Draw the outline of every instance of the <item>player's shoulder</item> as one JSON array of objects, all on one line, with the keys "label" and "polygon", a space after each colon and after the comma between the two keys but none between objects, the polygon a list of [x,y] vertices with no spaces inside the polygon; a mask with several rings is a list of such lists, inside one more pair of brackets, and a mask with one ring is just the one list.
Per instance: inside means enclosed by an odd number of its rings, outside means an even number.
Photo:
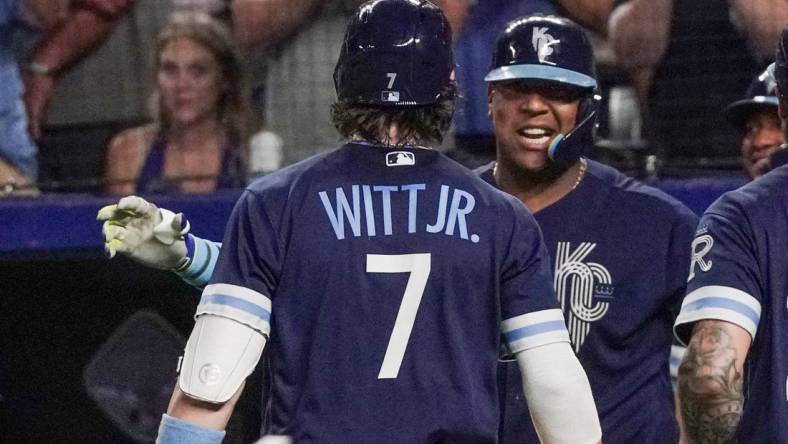
[{"label": "player's shoulder", "polygon": [[476,175],[486,182],[492,185],[495,185],[493,174],[494,168],[495,170],[496,160],[489,163],[476,168],[473,171],[475,175]]},{"label": "player's shoulder", "polygon": [[501,190],[495,185],[495,181],[493,176],[493,172],[496,162],[494,161],[474,169],[473,168],[472,173],[476,179],[482,183],[481,187],[487,191],[497,201],[499,206],[503,211],[513,213],[525,219],[527,223],[537,225],[537,222],[528,208],[517,198]]},{"label": "player's shoulder", "polygon": [[468,191],[472,191],[476,197],[478,206],[484,207],[484,213],[497,221],[512,221],[511,229],[518,227],[528,229],[532,229],[539,226],[532,214],[522,202],[517,198],[499,189],[495,184],[492,173],[495,162],[472,170],[445,156],[445,162],[452,164],[452,168],[456,173],[457,177],[461,177],[463,181],[471,187]]},{"label": "player's shoulder", "polygon": [[756,222],[762,219],[773,220],[777,214],[788,214],[788,164],[775,169],[751,182],[744,185],[739,188],[725,193],[708,207],[704,215],[717,215],[733,221],[745,219],[750,223]]},{"label": "player's shoulder", "polygon": [[[477,189],[480,193],[491,196],[492,199],[496,199],[502,202],[508,201],[511,196],[497,188],[492,178],[492,173],[490,172],[488,178],[480,174],[481,168],[473,169],[473,170],[466,167],[445,155],[441,155],[441,159],[444,165],[453,172],[455,176],[467,182]],[[491,170],[494,163],[489,165]]]},{"label": "player's shoulder", "polygon": [[588,160],[587,180],[596,186],[607,191],[612,204],[619,210],[630,208],[636,211],[642,208],[652,209],[664,217],[670,217],[691,224],[697,223],[698,217],[695,213],[679,200],[656,187],[646,184],[625,174],[614,168],[592,160]]},{"label": "player's shoulder", "polygon": [[319,176],[323,171],[330,168],[331,159],[336,156],[336,150],[326,151],[309,157],[296,163],[289,165],[257,178],[250,182],[246,190],[256,194],[268,194],[280,192],[286,192],[296,186],[303,181],[315,176]]}]

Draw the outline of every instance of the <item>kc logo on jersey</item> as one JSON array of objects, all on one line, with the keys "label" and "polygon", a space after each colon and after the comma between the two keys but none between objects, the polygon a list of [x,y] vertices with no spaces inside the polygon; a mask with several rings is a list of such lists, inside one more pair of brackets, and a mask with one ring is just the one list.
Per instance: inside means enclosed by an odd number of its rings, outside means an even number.
[{"label": "kc logo on jersey", "polygon": [[583,242],[574,251],[570,251],[570,242],[558,242],[556,256],[554,283],[555,290],[562,309],[566,316],[569,333],[575,352],[579,352],[589,332],[591,323],[598,321],[605,316],[609,308],[609,300],[613,299],[614,289],[610,273],[605,267],[597,263],[583,261],[595,248],[597,243]]},{"label": "kc logo on jersey", "polygon": [[413,153],[405,151],[394,151],[386,154],[386,165],[390,167],[393,166],[406,166],[415,165],[415,156]]},{"label": "kc logo on jersey", "polygon": [[555,65],[555,63],[548,60],[549,57],[553,54],[555,50],[552,46],[560,43],[560,40],[555,39],[554,37],[547,33],[548,28],[544,27],[533,27],[532,42],[533,47],[537,54],[540,63]]}]

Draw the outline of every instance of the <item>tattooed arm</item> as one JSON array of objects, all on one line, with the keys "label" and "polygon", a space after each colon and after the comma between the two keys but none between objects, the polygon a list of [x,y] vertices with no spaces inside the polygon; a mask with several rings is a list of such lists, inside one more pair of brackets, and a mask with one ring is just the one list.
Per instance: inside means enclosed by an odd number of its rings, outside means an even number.
[{"label": "tattooed arm", "polygon": [[683,360],[679,368],[679,394],[681,405],[681,410],[688,442],[693,443],[725,443],[732,442],[742,411],[743,397],[743,365],[751,343],[751,337],[747,331],[734,324],[718,320],[702,320],[694,325],[691,339]]}]

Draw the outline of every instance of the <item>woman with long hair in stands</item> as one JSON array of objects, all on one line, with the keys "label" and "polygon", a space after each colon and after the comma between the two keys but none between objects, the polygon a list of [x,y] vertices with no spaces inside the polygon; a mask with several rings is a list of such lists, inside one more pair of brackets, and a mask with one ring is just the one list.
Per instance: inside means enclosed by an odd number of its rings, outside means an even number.
[{"label": "woman with long hair in stands", "polygon": [[249,134],[249,107],[239,52],[235,45],[230,32],[222,23],[204,13],[175,14],[158,36],[155,65],[155,89],[152,96],[154,122],[127,130],[112,138],[108,149],[104,179],[106,190],[114,194],[170,192],[203,193],[222,188],[243,187],[246,177],[246,141]]}]

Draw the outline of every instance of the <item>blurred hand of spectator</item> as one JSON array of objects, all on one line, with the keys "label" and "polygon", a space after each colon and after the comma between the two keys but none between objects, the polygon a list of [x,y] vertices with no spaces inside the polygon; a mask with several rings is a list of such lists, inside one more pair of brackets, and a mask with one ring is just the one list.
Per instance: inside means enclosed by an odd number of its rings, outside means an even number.
[{"label": "blurred hand of spectator", "polygon": [[608,31],[607,26],[608,19],[614,7],[615,0],[554,0],[557,5],[565,12],[566,16],[577,22],[592,31],[602,36],[606,36]]},{"label": "blurred hand of spectator", "polygon": [[[315,16],[327,0],[231,0],[231,11],[234,33],[239,44],[243,46],[268,45],[273,45],[292,35],[299,27]],[[455,36],[459,34],[465,19],[467,15],[469,0],[435,0],[434,3],[441,8],[449,21]],[[194,2],[198,0],[173,0],[177,2]]]},{"label": "blurred hand of spectator", "polygon": [[650,86],[654,69],[659,63],[667,50],[673,6],[673,0],[631,0],[617,6],[611,13],[607,23],[607,34],[618,64],[629,72],[640,101],[644,105]]},{"label": "blurred hand of spectator", "polygon": [[71,9],[65,20],[47,32],[36,46],[31,55],[31,62],[26,69],[24,99],[28,117],[28,125],[31,136],[37,140],[41,138],[42,126],[45,122],[47,112],[59,76],[67,69],[76,63],[98,46],[108,37],[117,21],[133,6],[134,0],[73,0],[71,4]]},{"label": "blurred hand of spectator", "polygon": [[125,12],[135,0],[74,0],[74,7],[89,10],[106,17],[112,19]]},{"label": "blurred hand of spectator", "polygon": [[243,46],[272,45],[291,35],[298,27],[314,15],[323,4],[325,0],[232,0],[231,7],[233,30],[238,43]]},{"label": "blurred hand of spectator", "polygon": [[32,73],[26,73],[23,79],[25,87],[23,98],[27,112],[28,122],[28,130],[31,136],[35,140],[40,140],[42,135],[42,127],[45,120],[51,99],[54,93],[55,83],[55,79],[53,75],[48,75]]},{"label": "blurred hand of spectator", "polygon": [[458,37],[461,32],[468,15],[469,5],[472,1],[475,2],[475,0],[434,0],[433,2],[440,8],[446,17],[452,29],[452,32],[455,39]]},{"label": "blurred hand of spectator", "polygon": [[20,5],[20,9],[23,19],[29,24],[35,27],[47,30],[56,26],[65,20],[69,16],[72,0],[23,0]]},{"label": "blurred hand of spectator", "polygon": [[751,51],[759,62],[766,62],[773,60],[775,48],[783,28],[788,22],[788,3],[784,0],[729,0],[731,20],[747,40]]}]

